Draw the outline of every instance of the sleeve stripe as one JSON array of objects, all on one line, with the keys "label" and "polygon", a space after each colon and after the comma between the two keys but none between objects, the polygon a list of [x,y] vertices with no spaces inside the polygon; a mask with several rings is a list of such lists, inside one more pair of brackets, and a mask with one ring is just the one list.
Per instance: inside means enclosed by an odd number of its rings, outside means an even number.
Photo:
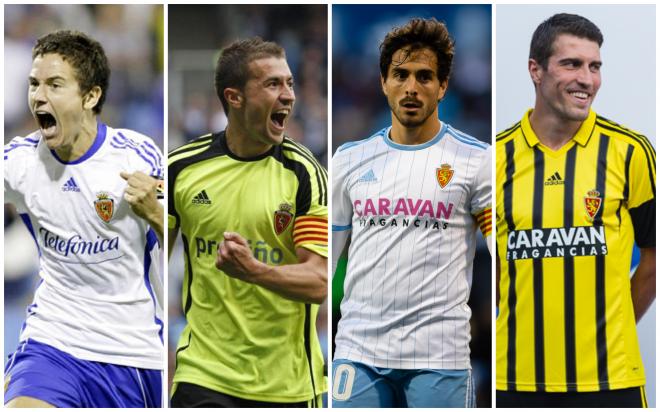
[{"label": "sleeve stripe", "polygon": [[477,222],[484,237],[486,237],[491,234],[492,228],[492,208],[487,208],[482,211],[476,215]]},{"label": "sleeve stripe", "polygon": [[303,217],[298,217],[296,220],[296,226],[303,223],[314,223],[312,222],[325,224],[327,227],[327,218],[316,217],[308,216],[301,216]]},{"label": "sleeve stripe", "polygon": [[327,230],[327,224],[315,224],[312,222],[304,222],[299,224],[295,225],[294,231],[299,231],[299,230],[316,228],[324,230]]},{"label": "sleeve stripe", "polygon": [[295,239],[294,242],[296,246],[305,243],[319,243],[324,245],[327,244],[327,237],[323,237],[307,236],[308,237],[304,237],[297,239]]},{"label": "sleeve stripe", "polygon": [[304,230],[300,231],[294,231],[293,236],[294,238],[307,235],[312,235],[328,236],[327,230]]}]

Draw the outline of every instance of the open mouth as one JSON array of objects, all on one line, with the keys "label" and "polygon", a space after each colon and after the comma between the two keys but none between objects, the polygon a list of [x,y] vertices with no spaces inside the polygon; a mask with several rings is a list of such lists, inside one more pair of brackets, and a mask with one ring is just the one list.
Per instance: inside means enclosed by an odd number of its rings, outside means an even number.
[{"label": "open mouth", "polygon": [[55,127],[57,126],[57,122],[54,116],[47,112],[36,112],[36,118],[40,128],[48,134],[51,134],[47,132],[54,132]]},{"label": "open mouth", "polygon": [[286,119],[288,115],[288,111],[279,111],[277,112],[272,114],[270,117],[272,121],[276,126],[280,128],[284,128],[284,124]]}]

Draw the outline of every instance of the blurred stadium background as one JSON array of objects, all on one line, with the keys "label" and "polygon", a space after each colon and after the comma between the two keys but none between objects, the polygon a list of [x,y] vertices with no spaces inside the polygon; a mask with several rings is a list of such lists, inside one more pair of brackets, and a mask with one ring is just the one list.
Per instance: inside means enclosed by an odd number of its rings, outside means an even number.
[{"label": "blurred stadium background", "polygon": [[[296,98],[293,115],[288,124],[287,135],[310,149],[321,163],[327,166],[327,5],[170,5],[168,9],[169,50],[168,83],[169,118],[168,145],[170,151],[201,135],[224,130],[227,120],[213,86],[214,70],[220,49],[236,39],[257,36],[279,43],[285,48],[288,62],[294,77]],[[174,371],[175,351],[179,336],[185,324],[181,304],[181,288],[184,274],[183,251],[179,236],[169,264],[169,290],[168,294],[169,332],[168,363],[170,384]],[[327,301],[321,308],[317,322],[318,334],[325,353],[327,353]]]},{"label": "blurred stadium background", "polygon": [[[380,85],[379,46],[385,36],[393,27],[403,25],[413,17],[435,18],[445,22],[455,42],[455,56],[447,95],[438,107],[441,120],[483,141],[491,143],[491,5],[332,5],[332,150],[348,141],[365,139],[391,123],[391,114]],[[473,313],[471,351],[473,371],[477,387],[477,403],[479,407],[491,407],[491,321],[492,315],[491,292],[492,277],[490,255],[481,237],[476,252],[472,290],[469,303]],[[339,270],[333,281],[332,313],[333,332],[340,317],[339,307],[343,293],[343,278]]]},{"label": "blurred stadium background", "polygon": [[[85,32],[102,44],[108,57],[111,70],[110,86],[100,119],[112,127],[130,128],[151,137],[163,149],[164,106],[163,101],[163,36],[164,32],[163,9],[161,5],[58,5],[4,5],[4,27],[5,31],[4,54],[4,71],[4,144],[16,136],[24,136],[36,130],[37,126],[30,113],[27,102],[28,78],[31,67],[31,50],[38,37],[59,29],[75,29]],[[25,318],[25,309],[30,302],[38,280],[38,255],[34,241],[12,207],[5,206],[4,259],[4,351],[5,359],[17,346],[21,326]]]}]

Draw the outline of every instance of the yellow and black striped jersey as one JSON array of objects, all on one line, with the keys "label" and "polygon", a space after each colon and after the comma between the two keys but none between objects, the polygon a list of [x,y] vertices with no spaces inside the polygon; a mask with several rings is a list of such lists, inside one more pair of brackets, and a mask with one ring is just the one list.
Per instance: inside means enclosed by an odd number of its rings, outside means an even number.
[{"label": "yellow and black striped jersey", "polygon": [[630,288],[630,270],[633,242],[642,247],[655,247],[655,150],[645,137],[591,112],[571,141],[555,152],[540,143],[529,122],[529,110],[520,122],[497,136],[496,155],[497,203],[496,207],[497,249],[500,267],[500,290],[499,313],[496,324],[496,386],[498,390],[563,392],[610,390],[645,385],[644,369],[640,355]]},{"label": "yellow and black striped jersey", "polygon": [[327,390],[324,374],[324,361],[315,326],[319,306],[288,300],[267,289],[229,277],[215,267],[216,251],[225,231],[237,232],[246,239],[256,258],[270,265],[297,264],[296,248],[305,248],[327,258],[327,174],[308,149],[288,138],[263,155],[248,159],[236,157],[227,147],[225,132],[202,137],[171,152],[168,159],[168,228],[181,230],[185,256],[185,275],[182,294],[183,307],[187,322],[178,344],[174,382],[188,382],[240,398],[271,402],[299,402],[311,399]]}]

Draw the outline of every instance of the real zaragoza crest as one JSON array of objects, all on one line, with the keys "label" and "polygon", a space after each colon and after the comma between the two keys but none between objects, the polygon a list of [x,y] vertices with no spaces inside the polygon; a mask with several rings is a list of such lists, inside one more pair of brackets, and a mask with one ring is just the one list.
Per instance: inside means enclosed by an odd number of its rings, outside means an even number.
[{"label": "real zaragoza crest", "polygon": [[97,193],[97,200],[94,201],[95,211],[96,209],[97,214],[104,222],[108,223],[112,219],[114,212],[114,201],[106,192]]},{"label": "real zaragoza crest", "polygon": [[453,176],[454,171],[449,164],[442,164],[440,168],[436,168],[436,174],[437,180],[441,188],[446,187],[450,182]]},{"label": "real zaragoza crest", "polygon": [[274,216],[274,226],[276,234],[279,235],[284,232],[290,223],[293,217],[291,211],[293,207],[291,204],[283,203],[279,205],[279,210],[275,211]]},{"label": "real zaragoza crest", "polygon": [[589,221],[593,221],[595,216],[599,210],[601,206],[602,202],[602,198],[600,197],[600,193],[596,190],[590,190],[584,198],[584,203],[585,209],[587,213]]}]

